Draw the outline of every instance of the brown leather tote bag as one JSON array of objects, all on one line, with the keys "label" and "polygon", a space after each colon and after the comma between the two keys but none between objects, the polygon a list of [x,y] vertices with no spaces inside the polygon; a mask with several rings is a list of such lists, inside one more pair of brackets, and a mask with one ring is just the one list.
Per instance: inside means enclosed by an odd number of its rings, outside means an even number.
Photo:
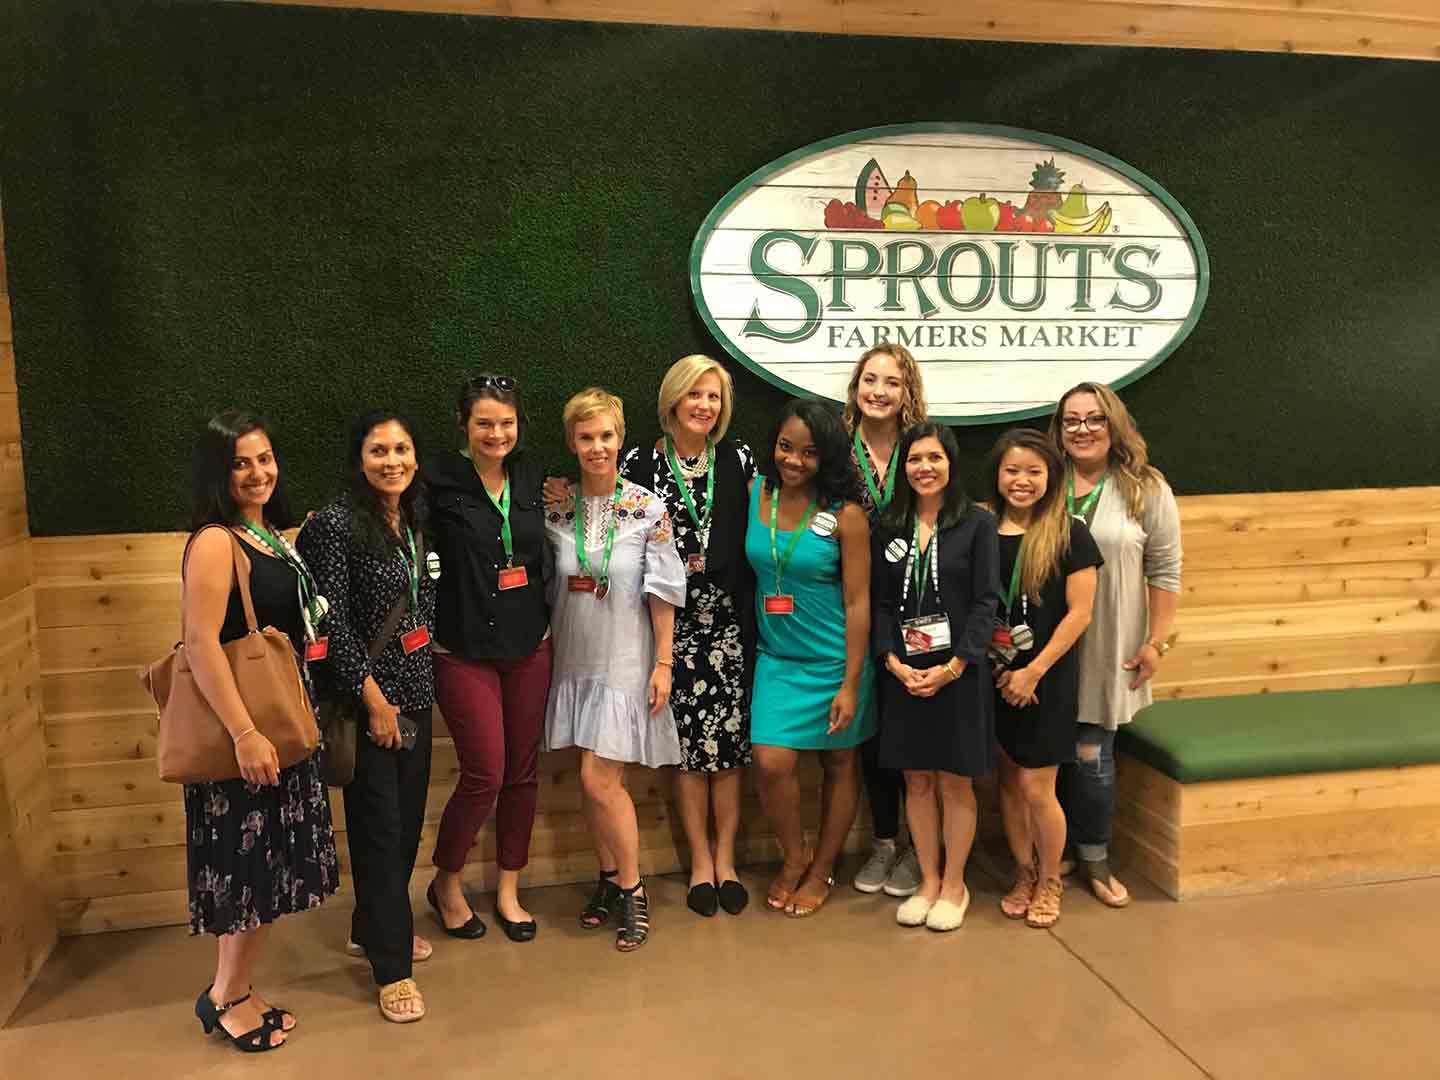
[{"label": "brown leather tote bag", "polygon": [[[301,678],[290,636],[270,626],[259,630],[250,587],[250,564],[234,534],[226,529],[248,630],[244,637],[221,645],[240,696],[255,727],[275,745],[281,769],[309,758],[319,745],[320,737],[311,703]],[[184,604],[182,599],[182,638],[170,653],[140,672],[140,679],[154,699],[159,712],[157,759],[162,781],[188,783],[230,780],[241,776],[232,737],[210,705],[192,673],[184,642]]]}]

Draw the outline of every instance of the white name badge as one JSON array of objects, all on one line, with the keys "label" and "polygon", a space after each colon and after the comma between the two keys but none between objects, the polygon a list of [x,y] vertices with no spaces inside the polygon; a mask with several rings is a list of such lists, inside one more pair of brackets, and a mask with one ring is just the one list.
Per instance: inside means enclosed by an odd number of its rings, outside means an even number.
[{"label": "white name badge", "polygon": [[437,580],[441,575],[441,565],[440,558],[436,552],[427,552],[425,561],[427,574],[431,580]]},{"label": "white name badge", "polygon": [[948,650],[951,646],[951,633],[948,615],[936,614],[904,620],[901,627],[907,657],[919,656],[943,650]]},{"label": "white name badge", "polygon": [[885,558],[891,563],[897,563],[904,559],[909,553],[909,546],[908,542],[897,537],[885,547]]},{"label": "white name badge", "polygon": [[834,514],[827,511],[821,511],[815,515],[811,525],[811,530],[821,537],[828,537],[834,533],[838,526],[838,519]]}]

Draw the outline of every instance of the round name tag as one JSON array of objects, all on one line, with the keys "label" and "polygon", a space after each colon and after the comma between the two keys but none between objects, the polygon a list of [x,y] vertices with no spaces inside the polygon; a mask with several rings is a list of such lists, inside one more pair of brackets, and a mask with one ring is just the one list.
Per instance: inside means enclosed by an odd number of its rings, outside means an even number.
[{"label": "round name tag", "polygon": [[427,552],[425,561],[427,574],[432,580],[438,579],[441,575],[441,565],[440,558],[436,552]]},{"label": "round name tag", "polygon": [[311,623],[316,624],[320,623],[328,613],[330,608],[328,600],[322,595],[317,595],[312,599],[307,613]]},{"label": "round name tag", "polygon": [[822,537],[827,537],[833,534],[838,527],[838,519],[834,514],[827,511],[821,511],[815,515],[811,525],[812,531]]},{"label": "round name tag", "polygon": [[1032,648],[1035,642],[1035,636],[1033,630],[1027,625],[1022,623],[1011,626],[1010,630],[1013,646],[1022,651],[1026,651]]},{"label": "round name tag", "polygon": [[892,563],[898,563],[906,557],[909,551],[909,545],[907,541],[900,538],[895,538],[885,547],[885,558]]}]

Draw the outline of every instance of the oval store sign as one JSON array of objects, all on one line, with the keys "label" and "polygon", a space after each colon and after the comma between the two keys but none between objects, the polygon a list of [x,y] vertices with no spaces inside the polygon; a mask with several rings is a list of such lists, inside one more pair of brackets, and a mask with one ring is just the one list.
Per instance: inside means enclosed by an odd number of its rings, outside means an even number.
[{"label": "oval store sign", "polygon": [[1119,160],[1070,140],[1009,127],[955,123],[917,123],[865,129],[806,146],[756,171],[731,190],[707,216],[692,246],[691,282],[699,314],[730,353],[751,370],[788,391],[842,401],[853,363],[864,350],[885,342],[905,344],[920,362],[932,414],[948,423],[973,424],[1040,415],[1068,388],[1083,379],[1121,386],[1148,372],[1178,347],[1197,322],[1208,292],[1209,264],[1203,241],[1186,211],[1153,180]]}]

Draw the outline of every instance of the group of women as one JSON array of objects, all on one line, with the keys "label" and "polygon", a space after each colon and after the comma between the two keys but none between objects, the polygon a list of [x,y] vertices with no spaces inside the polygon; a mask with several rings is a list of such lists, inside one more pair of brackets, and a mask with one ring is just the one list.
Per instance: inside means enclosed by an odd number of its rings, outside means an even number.
[{"label": "group of women", "polygon": [[[192,930],[218,936],[217,976],[195,1004],[202,1025],[254,1053],[283,1045],[296,1019],[251,989],[251,971],[275,917],[319,905],[338,885],[334,834],[318,756],[286,768],[246,714],[220,646],[247,632],[229,537],[243,545],[258,620],[291,634],[306,683],[358,702],[363,718],[354,778],[342,791],[356,898],[348,950],[370,961],[384,1017],[406,1023],[426,1014],[412,968],[433,950],[415,931],[407,887],[417,857],[430,773],[431,707],[437,704],[455,744],[461,774],[440,820],[427,899],[446,935],[473,940],[487,931],[461,886],[464,862],[493,810],[499,879],[493,918],[512,942],[532,941],[539,928],[518,895],[535,815],[539,748],[578,747],[583,804],[600,870],[578,924],[593,931],[614,924],[620,952],[643,946],[651,930],[636,809],[625,783],[626,766],[678,766],[674,791],[691,858],[687,905],[700,916],[742,913],[750,899],[735,870],[743,769],[750,765],[783,861],[764,894],[766,907],[804,918],[826,904],[866,778],[875,844],[854,886],[903,898],[896,921],[943,931],[960,927],[969,901],[963,873],[977,824],[973,780],[999,767],[1005,828],[1018,870],[1001,910],[1040,928],[1059,918],[1066,837],[1095,896],[1116,907],[1129,897],[1107,867],[1115,730],[1149,700],[1149,682],[1168,647],[1181,559],[1176,503],[1122,402],[1105,386],[1083,383],[1059,401],[1048,431],[1006,431],[978,478],[985,504],[972,501],[953,433],[929,420],[918,366],[903,346],[880,346],[856,362],[843,415],[818,401],[790,401],[758,454],[728,434],[735,402],[729,373],[710,357],[687,356],[660,383],[657,424],[627,452],[624,403],[597,387],[572,396],[561,417],[579,481],[549,478],[524,447],[528,418],[517,379],[481,374],[461,386],[455,415],[462,448],[419,459],[410,422],[390,411],[360,417],[350,434],[344,490],[287,541],[289,516],[270,429],[258,416],[234,410],[212,418],[195,447],[195,530],[184,561],[185,643],[201,687],[234,739],[240,779],[186,786]],[[819,829],[806,835],[800,757],[820,751]],[[902,795],[911,843],[898,847]]]}]

